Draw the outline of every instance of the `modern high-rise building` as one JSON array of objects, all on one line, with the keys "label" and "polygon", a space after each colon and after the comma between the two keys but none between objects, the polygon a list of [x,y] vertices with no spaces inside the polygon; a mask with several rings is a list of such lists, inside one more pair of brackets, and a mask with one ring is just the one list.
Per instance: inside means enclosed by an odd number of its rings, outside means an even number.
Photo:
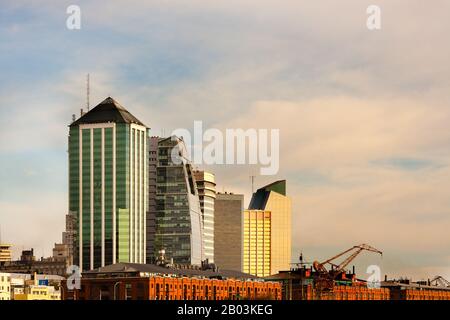
[{"label": "modern high-rise building", "polygon": [[[290,270],[291,254],[291,199],[286,196],[286,180],[280,180],[259,189],[253,194],[249,207],[244,214],[244,248],[243,252],[244,266],[244,272],[263,276],[275,274],[282,270]],[[268,255],[270,260],[270,269],[268,269],[267,262]],[[267,247],[270,247],[270,254],[267,253]],[[259,263],[263,263],[262,267]],[[256,267],[254,264],[256,260]]]},{"label": "modern high-rise building", "polygon": [[[203,246],[203,225],[198,193],[191,163],[188,158],[186,148],[182,139],[174,136],[167,138],[161,138],[158,142],[157,158],[156,203],[154,246],[153,256],[158,257],[161,250],[165,250],[165,259],[176,264],[185,264],[200,265],[204,259]],[[153,237],[152,233],[146,236]]]},{"label": "modern high-rise building", "polygon": [[220,269],[242,271],[242,247],[244,195],[240,194],[226,193],[217,193],[214,206],[214,262]]},{"label": "modern high-rise building", "polygon": [[74,263],[80,266],[83,271],[120,262],[145,263],[146,234],[145,229],[148,193],[147,188],[148,161],[147,146],[148,128],[115,100],[109,97],[98,105],[70,124],[69,143],[69,211],[74,213]]},{"label": "modern high-rise building", "polygon": [[208,263],[214,263],[214,206],[216,195],[216,186],[214,174],[209,172],[196,170],[194,174],[198,191],[202,215],[203,229],[203,240],[204,258],[208,260]]},{"label": "modern high-rise building", "polygon": [[160,138],[156,136],[148,137],[148,209],[146,219],[146,230],[147,235],[146,240],[146,263],[152,264],[156,262],[155,240],[156,228],[156,215],[157,207],[156,202],[157,174],[158,156],[157,158],[158,146],[158,142]]},{"label": "modern high-rise building", "polygon": [[272,258],[271,245],[271,236],[272,232],[271,219],[271,212],[262,210],[244,210],[243,233],[243,269],[245,273],[248,273],[256,276],[263,277],[271,275],[271,262]]}]

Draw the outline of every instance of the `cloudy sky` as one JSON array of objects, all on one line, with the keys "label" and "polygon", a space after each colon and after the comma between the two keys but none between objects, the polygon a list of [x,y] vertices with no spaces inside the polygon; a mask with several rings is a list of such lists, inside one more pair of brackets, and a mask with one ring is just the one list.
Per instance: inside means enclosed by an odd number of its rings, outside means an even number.
[{"label": "cloudy sky", "polygon": [[[280,128],[280,170],[278,176],[256,176],[256,187],[285,177],[293,203],[293,262],[302,251],[307,260],[323,260],[355,244],[367,243],[385,252],[382,258],[366,254],[355,263],[362,277],[367,264],[379,264],[383,274],[423,279],[440,274],[450,279],[450,44],[449,1],[439,0],[426,4],[421,0],[263,1],[169,1],[41,1],[3,0],[0,11],[0,218],[2,241],[15,244],[15,252],[34,246],[37,256],[50,255],[53,243],[60,242],[67,208],[67,125],[85,104],[85,76],[91,74],[91,101],[94,105],[111,95],[150,127],[154,136],[179,128],[192,129],[194,120],[203,120],[205,128]],[[249,176],[258,173],[257,168],[237,165],[206,168],[215,171],[219,190],[245,193],[247,203],[252,192]],[[366,26],[366,9],[371,3],[381,6],[381,30],[369,31]],[[81,7],[81,30],[68,30],[66,9],[72,3]]]}]

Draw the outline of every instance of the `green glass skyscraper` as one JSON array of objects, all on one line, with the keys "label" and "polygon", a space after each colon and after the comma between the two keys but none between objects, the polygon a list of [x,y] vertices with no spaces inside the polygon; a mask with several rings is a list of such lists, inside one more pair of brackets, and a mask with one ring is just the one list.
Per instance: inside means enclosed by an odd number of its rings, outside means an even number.
[{"label": "green glass skyscraper", "polygon": [[74,264],[79,265],[82,270],[88,270],[111,264],[122,262],[145,263],[146,239],[146,217],[148,193],[147,186],[148,163],[147,146],[148,128],[111,97],[109,97],[70,125],[69,140],[69,210],[75,214],[74,225]]}]

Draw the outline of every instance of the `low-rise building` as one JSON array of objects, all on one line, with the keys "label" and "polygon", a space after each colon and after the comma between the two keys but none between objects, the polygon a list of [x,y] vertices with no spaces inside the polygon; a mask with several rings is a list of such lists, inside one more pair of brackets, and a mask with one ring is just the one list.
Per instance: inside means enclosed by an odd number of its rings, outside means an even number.
[{"label": "low-rise building", "polygon": [[14,294],[14,300],[61,300],[61,296],[60,291],[56,290],[53,286],[43,285],[29,285],[24,288],[23,292]]},{"label": "low-rise building", "polygon": [[223,270],[219,271],[210,269],[204,270],[182,266],[176,268],[145,264],[121,263],[82,273],[80,288],[72,290],[68,290],[66,281],[62,283],[62,298],[66,300],[234,300],[281,299],[281,285],[277,282],[267,282],[257,277],[237,271]]},{"label": "low-rise building", "polygon": [[68,254],[67,246],[63,244],[55,244],[52,257],[42,258],[40,260],[36,260],[33,249],[22,251],[20,260],[5,262],[0,266],[0,270],[9,273],[19,273],[32,274],[34,273],[43,274],[65,276],[67,275],[67,268],[70,264],[70,257]]},{"label": "low-rise building", "polygon": [[28,274],[10,273],[11,285],[11,300],[61,300],[61,295],[59,289],[61,286],[61,282],[64,278],[56,275]]},{"label": "low-rise building", "polygon": [[27,279],[31,279],[31,275],[27,274],[10,274],[11,276],[10,288],[11,296],[11,300],[13,300],[15,295],[18,294],[22,294],[24,293],[25,285],[25,280]]},{"label": "low-rise building", "polygon": [[408,280],[403,279],[399,280],[393,280],[385,281],[381,282],[381,287],[389,290],[391,295],[391,300],[450,300],[450,286],[443,286],[431,285],[430,283],[426,283],[415,282]]},{"label": "low-rise building", "polygon": [[0,300],[11,300],[11,287],[10,274],[8,273],[0,273]]},{"label": "low-rise building", "polygon": [[0,300],[60,300],[61,296],[59,289],[61,286],[61,282],[64,278],[59,276],[30,274],[10,273],[0,273]]}]

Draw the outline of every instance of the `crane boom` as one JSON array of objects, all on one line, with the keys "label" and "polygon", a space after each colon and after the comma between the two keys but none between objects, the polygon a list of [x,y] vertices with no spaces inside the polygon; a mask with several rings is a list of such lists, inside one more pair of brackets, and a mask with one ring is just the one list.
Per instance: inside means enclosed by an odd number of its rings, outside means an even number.
[{"label": "crane boom", "polygon": [[[337,273],[342,272],[348,264],[352,261],[364,250],[372,252],[378,253],[382,256],[382,252],[379,250],[366,244],[361,244],[353,247],[342,252],[325,261],[321,263],[317,261],[314,262],[313,266],[316,271],[322,272],[326,272],[325,264],[330,264],[332,267],[334,272]],[[336,264],[332,262],[336,259],[354,250],[357,250],[339,264]]]},{"label": "crane boom", "polygon": [[[333,289],[334,282],[339,275],[344,271],[345,267],[359,255],[364,250],[372,252],[378,253],[382,256],[382,252],[379,250],[366,244],[361,244],[353,247],[344,251],[325,261],[321,263],[317,261],[313,261],[313,268],[317,273],[317,277],[315,280],[315,289],[319,299],[324,292],[328,292]],[[345,259],[340,264],[336,264],[332,262],[336,259],[350,252],[353,252]],[[329,271],[325,268],[325,264],[330,264],[333,268]]]}]

